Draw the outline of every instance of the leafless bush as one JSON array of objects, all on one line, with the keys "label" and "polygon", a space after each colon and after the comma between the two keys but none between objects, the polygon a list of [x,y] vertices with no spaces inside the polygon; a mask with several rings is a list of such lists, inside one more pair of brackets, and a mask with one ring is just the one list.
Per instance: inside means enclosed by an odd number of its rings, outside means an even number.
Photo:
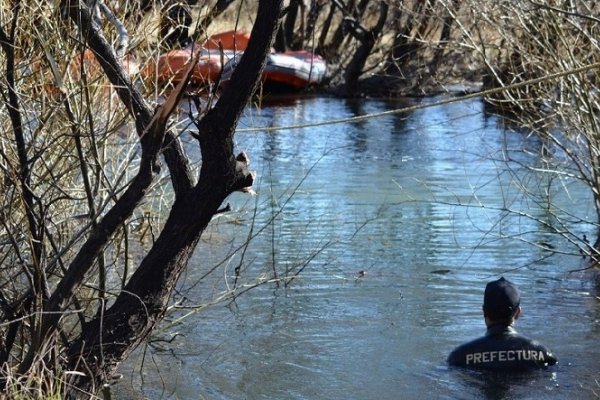
[{"label": "leafless bush", "polygon": [[[119,362],[148,335],[165,314],[170,296],[202,233],[226,197],[234,191],[249,189],[253,181],[245,154],[233,155],[233,134],[236,122],[257,81],[259,72],[273,37],[280,2],[267,0],[259,4],[253,51],[250,47],[243,59],[246,75],[239,75],[235,91],[223,91],[222,100],[213,109],[189,115],[191,123],[184,127],[171,118],[185,89],[186,78],[157,104],[158,93],[148,92],[138,80],[137,61],[154,53],[154,42],[143,35],[147,31],[136,2],[126,2],[110,10],[103,2],[73,1],[54,3],[40,1],[3,3],[0,7],[0,50],[2,109],[0,116],[0,185],[4,195],[0,200],[0,339],[1,389],[22,391],[28,386],[39,393],[86,397],[85,391],[96,392],[99,385],[107,381]],[[192,164],[181,142],[182,135],[190,135],[204,162]]]},{"label": "leafless bush", "polygon": [[[499,2],[487,12],[487,30],[493,30],[494,42],[480,43],[484,61],[488,68],[484,89],[503,87],[508,88],[486,98],[499,109],[510,114],[518,125],[538,134],[544,141],[548,171],[558,182],[563,178],[579,178],[590,188],[595,200],[597,218],[596,223],[600,221],[600,173],[597,113],[599,109],[598,96],[598,69],[600,58],[600,49],[597,40],[600,20],[596,18],[600,5],[595,2],[576,1],[566,2],[539,2],[529,0],[516,2]],[[599,247],[599,241],[591,248],[584,237],[576,237],[571,239],[579,245],[585,254]],[[562,162],[552,156],[558,152],[566,157]]]}]

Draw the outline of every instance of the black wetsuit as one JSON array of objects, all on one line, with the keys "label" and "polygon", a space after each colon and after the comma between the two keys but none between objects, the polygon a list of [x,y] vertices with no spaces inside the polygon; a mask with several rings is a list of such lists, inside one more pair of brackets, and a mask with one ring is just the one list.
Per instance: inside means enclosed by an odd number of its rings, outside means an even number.
[{"label": "black wetsuit", "polygon": [[556,364],[557,359],[548,348],[533,340],[519,334],[512,326],[495,325],[488,328],[485,336],[464,344],[455,349],[448,358],[449,365],[498,370],[515,371],[543,367]]}]

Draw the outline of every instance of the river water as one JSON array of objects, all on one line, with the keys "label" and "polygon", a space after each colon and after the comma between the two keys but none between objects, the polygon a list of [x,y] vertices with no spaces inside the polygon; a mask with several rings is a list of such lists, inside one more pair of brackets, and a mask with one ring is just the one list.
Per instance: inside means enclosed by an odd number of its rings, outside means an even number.
[{"label": "river water", "polygon": [[[574,180],[545,173],[541,142],[533,136],[506,128],[500,118],[484,114],[482,102],[477,99],[372,119],[294,129],[264,130],[250,128],[291,126],[403,108],[407,103],[370,100],[348,100],[318,97],[247,108],[236,136],[236,147],[247,152],[257,173],[256,196],[235,193],[229,200],[232,211],[217,217],[201,242],[175,299],[190,307],[171,315],[151,345],[140,348],[120,370],[124,376],[114,391],[117,398],[234,399],[593,399],[600,393],[600,302],[589,272],[572,272],[582,267],[582,256],[552,230],[569,230],[577,237],[594,237],[592,227],[584,222],[595,218],[589,191]],[[523,312],[516,329],[550,346],[559,359],[558,366],[523,376],[506,377],[448,368],[444,359],[454,347],[485,332],[480,306],[486,281],[502,276],[515,282],[521,288]],[[191,307],[214,301],[228,288],[237,287],[238,292],[274,276],[281,278],[298,275],[289,285],[265,283],[231,300],[203,308]],[[422,99],[423,105],[442,99]],[[550,194],[551,202],[543,201],[545,192]]]}]

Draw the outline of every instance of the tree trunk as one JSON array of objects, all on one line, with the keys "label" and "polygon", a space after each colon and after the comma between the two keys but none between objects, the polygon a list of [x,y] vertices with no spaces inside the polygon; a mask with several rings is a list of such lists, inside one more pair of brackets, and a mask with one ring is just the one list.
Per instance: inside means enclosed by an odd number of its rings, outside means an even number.
[{"label": "tree trunk", "polygon": [[433,75],[441,63],[444,53],[446,49],[446,45],[450,38],[452,32],[452,28],[455,21],[454,16],[454,10],[456,10],[460,7],[460,3],[456,0],[455,0],[448,6],[453,8],[449,11],[444,19],[442,28],[438,42],[438,45],[435,51],[431,64],[431,71]]},{"label": "tree trunk", "polygon": [[349,95],[353,95],[356,89],[357,83],[368,57],[370,55],[377,38],[381,33],[388,15],[389,6],[384,0],[380,4],[380,14],[376,25],[372,29],[368,31],[361,27],[353,24],[350,29],[354,36],[361,42],[361,46],[357,50],[346,68],[345,77],[345,92]]},{"label": "tree trunk", "polygon": [[[339,50],[346,36],[346,30],[343,22],[338,25],[338,26],[333,35],[333,37],[329,44],[327,44],[327,56],[330,57],[337,58],[339,54]],[[337,6],[344,15],[344,17],[352,15],[351,10],[353,10],[355,7],[356,0],[349,0],[346,9],[340,1],[334,0],[333,3],[332,8]]]},{"label": "tree trunk", "polygon": [[[233,134],[241,112],[255,89],[274,36],[281,7],[281,0],[260,0],[256,20],[251,36],[251,41],[231,79],[231,83],[221,96],[214,108],[198,121],[200,146],[203,160],[198,183],[191,186],[189,172],[175,152],[165,157],[170,168],[176,192],[176,199],[163,229],[153,246],[113,304],[101,314],[83,325],[80,338],[72,343],[68,350],[69,369],[80,371],[86,376],[74,376],[69,397],[76,398],[83,392],[94,393],[114,372],[119,362],[126,358],[152,330],[164,315],[174,286],[187,264],[203,231],[226,197],[234,191],[252,186],[253,174],[247,169],[247,158],[243,155],[233,156]],[[71,17],[77,23],[81,22],[80,15],[86,8],[78,3],[71,6]],[[54,308],[61,308],[64,301],[51,302]],[[167,136],[166,141],[171,144],[173,139]]]},{"label": "tree trunk", "polygon": [[277,31],[276,36],[274,43],[274,48],[276,52],[285,52],[287,49],[286,36],[284,30],[283,24],[279,24],[279,27]]},{"label": "tree trunk", "polygon": [[[388,62],[386,73],[392,75],[402,75],[406,65],[419,48],[420,44],[411,37],[413,30],[419,21],[417,17],[413,17],[407,18],[404,25],[402,25],[402,8],[398,7],[395,11],[394,19],[397,25],[392,50]],[[409,15],[421,15],[425,1],[419,1],[414,3],[413,8]]]},{"label": "tree trunk", "polygon": [[332,22],[335,14],[335,6],[331,5],[326,19],[321,30],[318,41],[317,48],[317,52],[320,54],[326,54],[326,48],[325,48],[327,36],[331,27]]}]

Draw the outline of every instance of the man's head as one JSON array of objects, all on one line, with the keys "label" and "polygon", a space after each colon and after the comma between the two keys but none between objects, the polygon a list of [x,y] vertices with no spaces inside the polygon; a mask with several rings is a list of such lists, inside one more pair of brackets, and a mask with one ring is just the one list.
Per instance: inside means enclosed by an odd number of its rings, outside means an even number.
[{"label": "man's head", "polygon": [[486,321],[503,322],[510,324],[517,318],[520,312],[520,295],[518,290],[515,285],[503,278],[490,282],[485,287],[483,310]]}]

